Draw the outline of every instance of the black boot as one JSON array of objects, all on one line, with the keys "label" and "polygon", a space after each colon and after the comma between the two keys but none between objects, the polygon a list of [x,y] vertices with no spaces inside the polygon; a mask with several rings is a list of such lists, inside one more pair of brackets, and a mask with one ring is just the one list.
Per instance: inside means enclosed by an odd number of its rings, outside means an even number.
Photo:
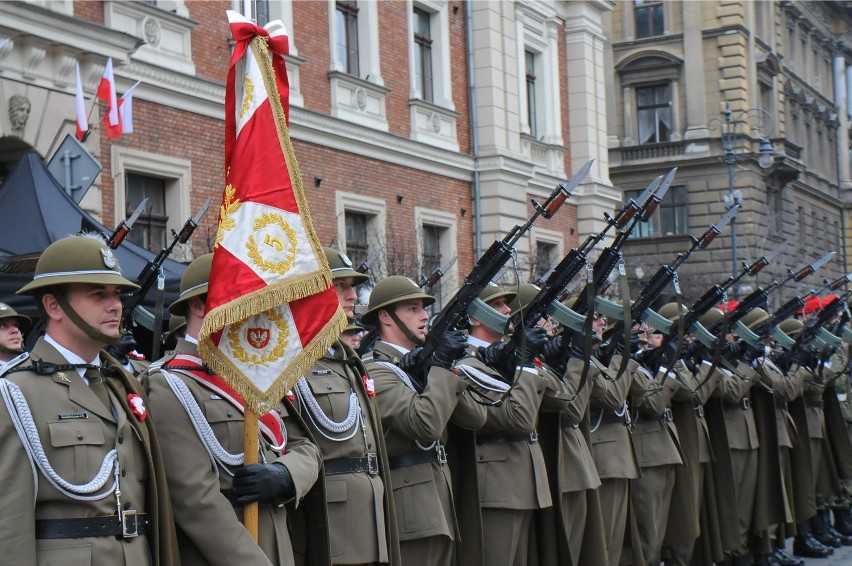
[{"label": "black boot", "polygon": [[848,507],[844,508],[835,508],[832,510],[834,517],[834,528],[840,533],[848,536],[852,536],[852,510]]},{"label": "black boot", "polygon": [[781,547],[775,549],[773,553],[776,563],[780,566],[804,566],[804,560],[799,559],[794,557],[788,553]]},{"label": "black boot", "polygon": [[731,559],[733,566],[750,566],[751,563],[749,555],[732,555]]},{"label": "black boot", "polygon": [[825,546],[815,539],[811,532],[810,523],[807,519],[796,523],[798,534],[794,537],[793,552],[795,556],[807,558],[824,558],[834,553],[833,549]]},{"label": "black boot", "polygon": [[770,559],[771,555],[765,554],[754,554],[752,564],[755,566],[773,566],[773,562]]},{"label": "black boot", "polygon": [[819,512],[822,516],[822,520],[826,527],[828,534],[837,539],[838,539],[843,546],[852,546],[852,537],[841,533],[832,526],[831,515],[832,511],[829,509],[824,509]]},{"label": "black boot", "polygon": [[840,540],[832,535],[829,531],[828,523],[822,511],[818,511],[816,515],[810,519],[811,531],[814,538],[822,544],[828,547],[839,548],[843,545]]}]

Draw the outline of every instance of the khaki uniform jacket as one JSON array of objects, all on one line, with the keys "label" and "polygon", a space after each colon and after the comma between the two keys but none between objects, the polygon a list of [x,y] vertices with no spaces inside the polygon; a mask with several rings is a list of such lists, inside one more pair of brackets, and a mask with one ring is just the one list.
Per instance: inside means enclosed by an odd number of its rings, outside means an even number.
[{"label": "khaki uniform jacket", "polygon": [[632,359],[628,360],[626,370],[619,378],[615,379],[621,363],[621,355],[614,355],[608,368],[594,357],[591,361],[599,372],[591,376],[592,391],[590,402],[590,427],[595,465],[601,480],[611,478],[635,479],[639,477],[639,468],[630,431],[627,422],[630,418],[627,406],[627,396],[638,364]]},{"label": "khaki uniform jacket", "polygon": [[[543,453],[537,441],[498,442],[480,444],[481,435],[494,433],[521,434],[535,434],[539,409],[546,389],[551,382],[535,370],[526,367],[519,374],[514,385],[500,407],[487,407],[487,421],[477,433],[476,456],[480,503],[481,507],[522,510],[541,509],[552,505]],[[461,360],[457,365],[469,365],[497,379],[497,372],[472,355]]]},{"label": "khaki uniform jacket", "polygon": [[561,389],[561,396],[571,400],[565,403],[559,414],[560,436],[560,457],[557,484],[560,493],[565,493],[598,488],[601,484],[588,441],[580,425],[584,422],[591,397],[593,376],[599,372],[592,364],[589,369],[589,378],[585,386],[578,392],[583,365],[583,361],[572,357],[568,362]]},{"label": "khaki uniform jacket", "polygon": [[363,427],[338,434],[325,430],[297,396],[297,408],[321,450],[324,463],[341,458],[362,458],[367,454],[374,454],[378,456],[379,474],[373,475],[363,472],[325,476],[325,481],[332,563],[353,564],[376,562],[387,562],[392,565],[399,565],[399,551],[389,469],[383,431],[375,399],[367,389],[373,385],[365,384],[366,370],[352,349],[339,341],[304,376],[311,394],[324,414],[333,421],[339,422],[345,420],[350,406],[350,396],[354,393],[363,415]]},{"label": "khaki uniform jacket", "polygon": [[637,460],[641,468],[669,465],[679,465],[683,463],[675,424],[671,416],[671,399],[680,388],[675,372],[678,371],[674,369],[664,377],[650,370],[650,375],[640,371],[633,372],[633,384],[631,388],[634,426],[633,439]]},{"label": "khaki uniform jacket", "polygon": [[[109,390],[113,411],[108,410],[73,368],[42,376],[32,371],[7,372],[5,378],[18,386],[26,399],[47,460],[60,477],[73,484],[86,484],[94,478],[109,451],[116,449],[120,468],[121,499],[123,507],[150,514],[150,533],[129,539],[109,536],[68,539],[35,539],[35,521],[110,516],[116,513],[115,493],[94,501],[74,500],[59,491],[38,470],[36,486],[21,440],[11,421],[8,406],[0,402],[0,478],[4,478],[0,495],[0,555],[4,564],[38,565],[67,564],[76,566],[125,564],[134,566],[179,564],[177,545],[165,475],[160,457],[160,446],[150,418],[141,421],[131,411],[128,401],[129,394],[144,396],[135,378],[126,373],[115,360],[102,351],[101,360],[109,370],[103,373]],[[36,360],[62,365],[70,363],[52,346],[41,337],[33,348],[31,359],[19,364],[18,368],[29,367]]]},{"label": "khaki uniform jacket", "polygon": [[[178,353],[198,356],[197,345],[181,339],[174,350],[152,366],[145,380],[153,418],[161,437],[163,454],[181,546],[181,561],[182,565],[295,564],[288,528],[286,507],[264,504],[259,507],[259,541],[255,542],[242,523],[242,509],[233,507],[228,497],[232,488],[234,467],[228,472],[213,464],[186,411],[163,376],[160,366],[170,362]],[[317,481],[322,462],[319,450],[292,419],[288,418],[287,408],[281,403],[277,408],[285,425],[286,435],[285,453],[281,455],[269,449],[267,442],[261,437],[262,461],[280,463],[287,467],[296,488],[296,505]],[[243,453],[243,415],[236,407],[180,370],[167,370],[182,380],[203,412],[218,441],[229,454]]]},{"label": "khaki uniform jacket", "polygon": [[[444,368],[431,367],[424,393],[418,394],[407,386],[396,373],[376,362],[381,361],[399,364],[401,356],[399,349],[380,341],[375,344],[372,360],[366,361],[365,366],[375,384],[377,401],[385,434],[385,442],[390,462],[396,457],[423,452],[423,447],[432,446],[437,441],[446,446],[448,421],[468,430],[478,429],[486,422],[485,407],[473,401],[467,393],[467,382]],[[449,466],[434,461],[391,469],[391,474],[399,537],[403,541],[443,535],[452,540],[458,540],[458,528],[453,506],[452,479]],[[437,444],[430,451],[437,453]]]},{"label": "khaki uniform jacket", "polygon": [[733,449],[745,450],[756,449],[760,446],[753,413],[750,406],[750,396],[751,388],[759,378],[754,369],[745,363],[738,362],[731,375],[725,375],[715,393],[723,399],[725,425],[729,447]]}]

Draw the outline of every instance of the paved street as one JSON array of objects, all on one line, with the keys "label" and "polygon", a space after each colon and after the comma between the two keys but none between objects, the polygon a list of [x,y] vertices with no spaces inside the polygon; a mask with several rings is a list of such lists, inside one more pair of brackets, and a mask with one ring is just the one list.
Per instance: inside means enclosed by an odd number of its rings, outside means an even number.
[{"label": "paved street", "polygon": [[[839,549],[835,549],[835,553],[831,557],[824,559],[805,559],[806,566],[852,566],[852,547],[847,546]],[[787,550],[792,553],[792,539],[788,539]]]}]

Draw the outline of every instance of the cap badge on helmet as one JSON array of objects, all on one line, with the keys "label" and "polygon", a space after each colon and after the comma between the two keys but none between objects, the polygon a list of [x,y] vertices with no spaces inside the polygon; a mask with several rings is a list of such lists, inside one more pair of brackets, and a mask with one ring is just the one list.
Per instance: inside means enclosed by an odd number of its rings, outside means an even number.
[{"label": "cap badge on helmet", "polygon": [[109,269],[113,269],[116,265],[116,260],[113,254],[111,249],[104,247],[105,248],[100,248],[100,252],[103,258],[104,265]]},{"label": "cap badge on helmet", "polygon": [[352,268],[353,264],[349,257],[344,253],[340,251],[340,258],[343,262],[346,267]]}]

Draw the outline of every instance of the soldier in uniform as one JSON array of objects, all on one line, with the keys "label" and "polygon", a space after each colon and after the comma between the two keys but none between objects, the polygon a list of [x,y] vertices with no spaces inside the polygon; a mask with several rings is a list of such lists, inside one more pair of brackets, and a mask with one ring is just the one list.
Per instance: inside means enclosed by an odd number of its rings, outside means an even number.
[{"label": "soldier in uniform", "polygon": [[[323,457],[332,564],[372,564],[385,563],[398,566],[400,561],[389,464],[386,452],[383,431],[375,398],[375,386],[354,350],[339,340],[297,383],[294,389],[297,407],[319,446]],[[357,297],[355,287],[369,278],[353,269],[351,261],[337,250],[324,248],[333,278],[340,305],[352,321]]]},{"label": "soldier in uniform", "polygon": [[[321,466],[320,450],[306,436],[299,423],[290,416],[292,409],[285,400],[273,410],[259,417],[260,463],[243,466],[243,400],[220,376],[211,374],[199,357],[197,337],[203,321],[213,253],[194,259],[182,276],[179,297],[169,308],[170,315],[186,317],[186,335],[177,342],[176,349],[151,365],[145,379],[153,418],[159,432],[180,543],[181,562],[185,565],[207,565],[262,564],[295,565],[293,545],[300,544],[300,557],[304,556],[306,540],[291,540],[287,526],[294,521],[283,504],[293,502],[298,506],[317,480]],[[242,506],[255,501],[260,502],[257,543],[241,523]],[[314,532],[309,532],[314,538],[311,551],[328,558]]]},{"label": "soldier in uniform", "polygon": [[409,352],[425,340],[429,316],[424,308],[435,301],[407,277],[391,276],[379,282],[371,292],[368,310],[363,316],[365,323],[379,327],[379,339],[374,346],[372,358],[364,363],[369,375],[374,380],[377,400],[384,430],[392,481],[402,561],[405,565],[451,565],[453,557],[454,543],[459,537],[453,505],[452,480],[446,456],[447,426],[449,422],[469,430],[479,429],[486,421],[486,408],[470,398],[467,381],[450,371],[456,359],[464,354],[467,339],[461,331],[446,332],[431,358],[425,381],[419,376],[411,377],[399,366]]},{"label": "soldier in uniform", "polygon": [[24,352],[24,333],[31,327],[31,318],[18,314],[13,308],[4,303],[0,303],[0,371],[6,363],[10,362]]},{"label": "soldier in uniform", "polygon": [[159,442],[147,410],[145,396],[136,380],[103,350],[121,337],[121,293],[139,288],[122,276],[114,255],[101,238],[74,235],[51,244],[40,257],[33,280],[17,292],[33,296],[46,326],[46,334],[37,341],[28,360],[6,370],[0,384],[0,476],[5,481],[0,497],[0,555],[7,564],[171,565],[179,563],[171,505],[161,458]]},{"label": "soldier in uniform", "polygon": [[514,384],[499,406],[488,406],[486,423],[476,434],[476,460],[483,533],[484,563],[489,566],[507,565],[522,566],[528,564],[530,547],[535,541],[534,511],[552,506],[544,459],[536,431],[539,410],[550,380],[538,372],[533,360],[546,342],[546,331],[539,327],[514,330],[523,333],[523,339],[513,336],[513,343],[502,342],[506,327],[505,318],[512,312],[509,303],[516,294],[489,282],[478,298],[487,307],[504,317],[501,324],[491,323],[492,314],[483,309],[472,312],[468,338],[470,355],[457,363],[457,367],[468,373]]}]

